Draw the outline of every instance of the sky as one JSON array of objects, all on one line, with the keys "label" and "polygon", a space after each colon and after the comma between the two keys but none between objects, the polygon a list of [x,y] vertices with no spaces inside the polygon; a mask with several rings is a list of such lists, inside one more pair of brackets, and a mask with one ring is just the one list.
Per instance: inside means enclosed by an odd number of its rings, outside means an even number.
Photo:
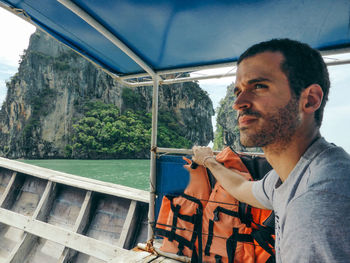
[{"label": "sky", "polygon": [[[328,102],[325,109],[323,123],[321,129],[321,134],[329,141],[343,147],[346,151],[350,153],[350,138],[349,134],[350,128],[350,91],[349,87],[350,79],[350,65],[342,65],[329,67],[331,86]],[[5,10],[0,7],[0,25],[0,37],[2,41],[0,41],[0,105],[5,99],[7,90],[5,82],[18,71],[18,63],[20,56],[28,46],[30,35],[35,31],[35,27]],[[214,108],[218,107],[221,99],[225,96],[227,86],[235,81],[234,77],[198,81],[200,86],[209,93],[209,95],[213,102]],[[223,71],[224,73],[232,71],[229,67]],[[350,54],[341,57],[350,59]],[[212,119],[215,127],[215,118]],[[200,74],[208,73],[204,71]],[[340,57],[336,55],[334,58]]]},{"label": "sky", "polygon": [[35,27],[4,9],[0,7],[0,22],[2,26],[0,28],[0,92],[0,102],[1,106],[5,98],[7,90],[5,85],[5,81],[9,80],[17,71],[18,67],[18,63],[20,56],[23,52],[28,46],[29,40],[30,35],[35,31]]}]

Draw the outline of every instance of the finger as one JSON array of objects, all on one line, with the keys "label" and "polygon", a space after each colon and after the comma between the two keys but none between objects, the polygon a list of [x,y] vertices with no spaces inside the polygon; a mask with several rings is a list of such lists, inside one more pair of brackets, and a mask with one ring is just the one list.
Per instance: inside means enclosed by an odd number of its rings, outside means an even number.
[{"label": "finger", "polygon": [[189,164],[187,164],[183,166],[184,168],[190,172],[191,170],[191,168]]},{"label": "finger", "polygon": [[183,159],[184,160],[189,164],[193,163],[192,162],[192,161],[184,156],[182,157]]},{"label": "finger", "polygon": [[198,150],[199,146],[193,146],[192,148],[193,154],[196,154],[197,150]]}]

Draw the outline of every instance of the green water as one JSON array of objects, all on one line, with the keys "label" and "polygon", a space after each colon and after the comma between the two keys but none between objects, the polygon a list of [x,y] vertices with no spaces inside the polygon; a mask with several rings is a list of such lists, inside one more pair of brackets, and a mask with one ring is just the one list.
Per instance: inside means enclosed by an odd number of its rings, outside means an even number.
[{"label": "green water", "polygon": [[76,175],[82,176],[99,180],[123,185],[144,190],[149,190],[149,178],[150,160],[133,160],[129,159],[127,160],[20,160],[23,162],[34,165]]}]

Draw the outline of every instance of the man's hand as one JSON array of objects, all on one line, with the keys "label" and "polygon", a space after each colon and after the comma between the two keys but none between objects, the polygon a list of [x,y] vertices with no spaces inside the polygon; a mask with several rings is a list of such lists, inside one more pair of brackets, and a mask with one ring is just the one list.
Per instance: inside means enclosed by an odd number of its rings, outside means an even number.
[{"label": "man's hand", "polygon": [[253,181],[249,181],[240,174],[229,169],[224,166],[216,161],[213,152],[210,147],[193,146],[193,154],[192,161],[209,169],[212,173],[218,182],[222,185],[225,190],[238,200],[245,203],[249,204],[254,207],[266,209],[254,196],[252,191]]},{"label": "man's hand", "polygon": [[214,155],[212,150],[210,147],[198,146],[194,146],[192,149],[194,154],[192,158],[193,161],[199,165],[204,165],[205,167],[205,163],[207,159],[213,157],[214,159]]}]

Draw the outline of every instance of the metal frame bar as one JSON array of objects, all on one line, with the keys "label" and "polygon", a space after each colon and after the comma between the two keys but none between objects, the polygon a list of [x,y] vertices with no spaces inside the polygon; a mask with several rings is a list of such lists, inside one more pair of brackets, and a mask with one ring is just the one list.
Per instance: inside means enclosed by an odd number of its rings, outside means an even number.
[{"label": "metal frame bar", "polygon": [[84,10],[73,2],[69,0],[56,0],[70,10],[95,29],[109,40],[116,46],[119,48],[128,56],[142,68],[153,78],[157,78],[159,77],[151,67],[132,50],[118,38],[111,32],[100,23]]},{"label": "metal frame bar", "polygon": [[321,51],[320,52],[323,57],[326,56],[333,55],[337,55],[346,53],[350,53],[350,47],[344,47],[346,48],[341,48],[329,50],[325,50]]},{"label": "metal frame bar", "polygon": [[[233,67],[237,66],[237,62],[229,62],[227,63],[223,63],[207,65],[200,66],[188,67],[173,69],[156,71],[157,76],[158,75],[164,75],[177,73],[186,72],[190,72],[209,69],[216,69],[226,67]],[[323,57],[333,55],[337,55],[346,53],[350,53],[350,48],[343,48],[339,49],[326,51],[320,51],[320,52]],[[138,78],[148,77],[149,75],[146,73],[141,73],[137,74],[132,74],[120,76],[118,77],[122,80],[128,80]],[[350,64],[350,60],[338,60],[340,65],[341,64]],[[326,64],[331,66],[335,63],[331,62],[326,62]]]},{"label": "metal frame bar", "polygon": [[[202,76],[191,77],[177,78],[166,80],[160,81],[159,83],[163,85],[167,85],[177,83],[181,83],[191,81],[209,79],[218,79],[227,77],[231,77],[236,75],[235,71],[234,73],[224,74],[217,74]],[[143,82],[137,82],[133,84],[136,86],[149,86],[153,85],[153,81],[145,81]]]},{"label": "metal frame bar", "polygon": [[337,60],[329,62],[326,63],[327,66],[332,66],[341,65],[350,64],[350,59],[345,59],[347,60]]},{"label": "metal frame bar", "polygon": [[158,116],[158,102],[159,80],[154,78],[153,94],[152,107],[152,127],[151,144],[151,148],[150,171],[150,199],[149,203],[148,224],[148,240],[153,240],[154,235],[153,226],[155,219],[155,210],[156,188],[156,154],[153,149],[157,149]]},{"label": "metal frame bar", "polygon": [[[235,62],[229,62],[227,63],[222,63],[207,65],[189,67],[177,68],[165,70],[156,71],[157,76],[158,75],[164,75],[178,73],[190,72],[202,70],[222,68],[229,67],[233,67],[237,65],[237,63]],[[150,76],[146,73],[140,73],[138,74],[131,74],[120,76],[120,79],[124,80],[127,79],[140,78]]]},{"label": "metal frame bar", "polygon": [[[160,80],[160,84],[165,85],[173,84],[176,83],[180,83],[190,81],[200,80],[211,79],[216,79],[236,76],[236,72],[231,72],[233,73],[223,74],[211,74],[204,76],[189,77],[177,78],[170,79]],[[333,61],[326,62],[327,67],[328,66],[332,66],[350,64],[350,59],[340,60],[342,59]],[[153,81],[144,81],[136,82],[124,81],[126,82],[131,86],[149,86],[153,85]],[[124,77],[120,77],[124,80],[129,79],[125,77]],[[208,69],[218,69],[214,67],[212,68],[205,68]],[[166,74],[170,74],[172,73],[168,73]]]},{"label": "metal frame bar", "polygon": [[[193,155],[193,153],[192,149],[185,149],[167,148],[157,147],[156,149],[156,153],[159,154],[174,154],[189,155]],[[264,156],[264,153],[254,152],[238,152],[239,154],[255,156]],[[222,151],[213,151],[214,155],[216,155],[220,153]]]}]

